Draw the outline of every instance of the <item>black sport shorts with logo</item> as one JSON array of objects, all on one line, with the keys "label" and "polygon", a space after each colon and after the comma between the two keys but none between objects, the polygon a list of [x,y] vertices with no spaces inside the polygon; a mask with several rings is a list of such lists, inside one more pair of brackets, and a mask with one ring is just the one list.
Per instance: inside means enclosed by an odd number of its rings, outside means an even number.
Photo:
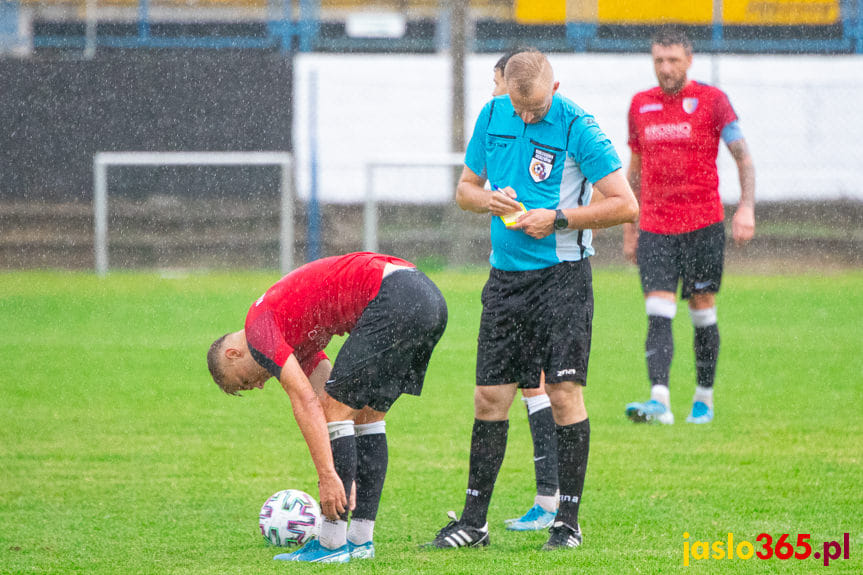
[{"label": "black sport shorts with logo", "polygon": [[367,406],[385,413],[402,393],[420,395],[431,353],[443,334],[447,321],[447,309],[445,301],[437,286],[418,269],[396,270],[383,279],[378,294],[365,309],[338,354],[325,389],[334,399],[355,409]]},{"label": "black sport shorts with logo", "polygon": [[694,293],[715,293],[719,292],[723,271],[725,239],[724,223],[720,222],[691,232],[667,235],[641,231],[638,238],[637,256],[643,292],[662,291],[676,293],[680,281],[682,299],[687,299]]},{"label": "black sport shorts with logo", "polygon": [[522,388],[535,388],[539,386],[540,372],[544,370],[547,384],[572,381],[585,385],[590,350],[593,309],[592,273],[589,261],[585,260],[564,262],[544,269],[512,272],[492,269],[482,293],[483,308],[478,340],[476,377],[477,385],[497,385],[516,383]]}]

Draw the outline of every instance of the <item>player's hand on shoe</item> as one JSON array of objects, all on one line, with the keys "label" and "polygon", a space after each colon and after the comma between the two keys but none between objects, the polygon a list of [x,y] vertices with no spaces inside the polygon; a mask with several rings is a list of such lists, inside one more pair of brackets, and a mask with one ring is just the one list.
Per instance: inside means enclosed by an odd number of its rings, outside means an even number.
[{"label": "player's hand on shoe", "polygon": [[331,520],[337,520],[340,514],[345,513],[348,502],[341,479],[335,472],[319,477],[319,497],[322,514],[327,518]]}]

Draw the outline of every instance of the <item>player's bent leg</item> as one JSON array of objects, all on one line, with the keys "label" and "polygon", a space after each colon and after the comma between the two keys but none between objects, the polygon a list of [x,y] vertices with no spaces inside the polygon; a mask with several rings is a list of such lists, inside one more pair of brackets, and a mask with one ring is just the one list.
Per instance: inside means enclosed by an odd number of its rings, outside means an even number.
[{"label": "player's bent leg", "polygon": [[[335,470],[342,482],[348,501],[354,500],[353,489],[356,477],[357,459],[356,437],[354,420],[360,411],[332,397],[328,392],[324,390],[321,402],[327,424]],[[323,548],[329,550],[347,549],[347,529],[348,509],[335,520],[323,518],[318,541]],[[317,557],[320,552],[315,552],[314,559],[318,561]]]},{"label": "player's bent leg", "polygon": [[355,425],[357,451],[356,496],[356,505],[352,512],[347,534],[347,539],[352,559],[369,559],[375,556],[373,537],[375,523],[388,465],[388,449],[385,428],[384,413],[365,408],[357,417],[357,421],[366,421]]}]

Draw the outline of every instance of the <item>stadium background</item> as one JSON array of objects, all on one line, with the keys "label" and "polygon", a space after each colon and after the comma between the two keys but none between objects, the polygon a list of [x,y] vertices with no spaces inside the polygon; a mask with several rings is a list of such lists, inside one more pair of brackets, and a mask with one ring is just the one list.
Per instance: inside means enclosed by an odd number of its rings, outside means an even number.
[{"label": "stadium background", "polygon": [[[863,132],[863,117],[855,101],[863,82],[863,0],[727,0],[720,2],[628,2],[621,0],[527,2],[484,0],[464,4],[433,1],[365,2],[345,0],[282,2],[255,0],[19,0],[0,0],[0,83],[4,88],[0,153],[0,268],[93,266],[92,158],[97,151],[286,150],[296,157],[296,260],[361,248],[365,165],[372,160],[430,157],[457,150],[490,89],[491,65],[502,51],[527,43],[549,51],[564,93],[595,113],[626,159],[625,110],[632,93],[653,84],[648,39],[656,25],[673,20],[687,27],[695,40],[697,54],[692,76],[725,88],[742,119],[758,170],[759,235],[748,251],[731,254],[732,264],[806,259],[838,265],[862,264],[863,146],[855,135]],[[109,239],[112,267],[278,267],[278,173],[274,168],[169,168],[113,168],[109,175]],[[452,169],[380,170],[374,191],[380,199],[380,250],[444,264],[481,263],[487,254],[485,232],[452,206]],[[737,173],[724,149],[720,159],[724,202],[735,202]],[[600,263],[618,259],[618,230],[599,234]],[[322,241],[317,247],[307,243],[310,220]],[[311,197],[322,202],[320,223],[308,208]],[[464,87],[452,71],[463,66]]]}]

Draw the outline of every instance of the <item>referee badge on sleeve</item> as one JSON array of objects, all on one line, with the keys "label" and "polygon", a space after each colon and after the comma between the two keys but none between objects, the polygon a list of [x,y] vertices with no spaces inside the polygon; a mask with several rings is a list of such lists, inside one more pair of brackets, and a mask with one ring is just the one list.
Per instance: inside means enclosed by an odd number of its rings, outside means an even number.
[{"label": "referee badge on sleeve", "polygon": [[544,181],[550,176],[554,163],[556,155],[553,153],[539,148],[535,148],[529,167],[530,174],[533,181],[538,183]]}]

